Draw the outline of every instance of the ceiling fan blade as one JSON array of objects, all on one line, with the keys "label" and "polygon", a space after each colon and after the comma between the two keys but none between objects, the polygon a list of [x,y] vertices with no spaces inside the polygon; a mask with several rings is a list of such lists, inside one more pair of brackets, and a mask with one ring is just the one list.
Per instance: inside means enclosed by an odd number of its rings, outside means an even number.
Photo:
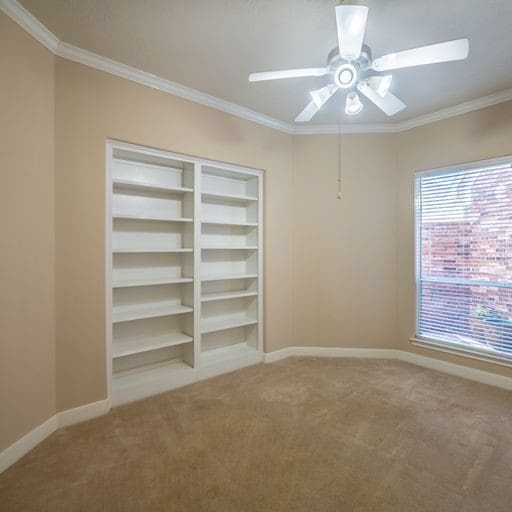
[{"label": "ceiling fan blade", "polygon": [[320,109],[315,103],[313,99],[295,119],[295,122],[307,122],[311,120],[314,116]]},{"label": "ceiling fan blade", "polygon": [[422,47],[390,54],[380,57],[373,61],[372,68],[377,71],[385,71],[409,67],[467,59],[469,52],[469,40],[465,38]]},{"label": "ceiling fan blade", "polygon": [[392,116],[406,108],[405,104],[390,92],[387,92],[384,97],[380,95],[370,87],[366,81],[361,81],[357,87],[359,91],[389,116]]},{"label": "ceiling fan blade", "polygon": [[307,68],[286,70],[250,73],[249,77],[249,81],[254,82],[270,80],[291,78],[310,77],[317,77],[324,76],[330,72],[327,68],[321,67],[323,68]]},{"label": "ceiling fan blade", "polygon": [[368,7],[355,5],[340,5],[335,8],[338,36],[339,50],[340,56],[349,61],[357,59],[361,55],[361,51],[365,32],[368,13]]}]

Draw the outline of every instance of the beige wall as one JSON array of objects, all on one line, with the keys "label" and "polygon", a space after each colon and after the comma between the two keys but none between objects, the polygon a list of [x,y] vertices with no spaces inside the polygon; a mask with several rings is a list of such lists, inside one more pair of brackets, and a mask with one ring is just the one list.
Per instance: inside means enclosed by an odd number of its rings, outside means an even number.
[{"label": "beige wall", "polygon": [[265,170],[265,306],[265,351],[272,351],[291,344],[292,312],[292,137],[218,111],[121,79],[63,59],[57,59],[56,72],[56,228],[57,388],[57,408],[62,410],[106,398],[105,281],[105,140],[110,138],[196,156],[253,167]]},{"label": "beige wall", "polygon": [[490,363],[484,363],[464,357],[450,356],[434,350],[415,347],[410,344],[409,339],[414,333],[414,309],[415,293],[414,270],[413,176],[415,171],[447,166],[512,154],[512,102],[508,102],[408,131],[397,136],[397,149],[399,188],[398,193],[398,328],[397,348],[432,357],[512,377],[512,369]]},{"label": "beige wall", "polygon": [[56,412],[106,398],[105,293],[105,139],[110,138],[265,170],[265,351],[272,351],[290,345],[399,348],[511,376],[509,368],[410,346],[409,337],[414,333],[414,292],[412,187],[413,171],[512,153],[512,102],[394,135],[345,135],[341,136],[343,200],[336,199],[338,138],[332,135],[292,137],[209,108],[55,57],[0,13],[1,103],[1,151],[3,245],[0,365],[0,418],[0,450]]},{"label": "beige wall", "polygon": [[0,139],[1,143],[0,158],[1,181],[0,190],[0,255],[0,451],[55,414],[54,275],[54,56],[0,11]]},{"label": "beige wall", "polygon": [[337,200],[338,150],[338,135],[322,135],[317,136],[296,136],[294,142],[294,344],[310,346],[367,347],[391,347],[396,339],[396,175],[394,137],[390,135],[342,135],[340,140],[343,199]]}]

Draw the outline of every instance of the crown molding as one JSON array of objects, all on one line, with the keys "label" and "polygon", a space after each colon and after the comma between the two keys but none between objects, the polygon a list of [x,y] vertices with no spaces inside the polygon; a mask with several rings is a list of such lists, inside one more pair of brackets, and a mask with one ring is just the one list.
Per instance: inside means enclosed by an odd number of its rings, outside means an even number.
[{"label": "crown molding", "polygon": [[60,40],[22,6],[16,0],[0,0],[0,9],[15,22],[53,53],[55,53]]},{"label": "crown molding", "polygon": [[494,105],[512,100],[512,89],[490,95],[397,123],[358,124],[350,125],[298,125],[285,122],[247,108],[157,76],[93,53],[61,41],[29,12],[15,0],[0,0],[0,9],[8,16],[55,55],[93,68],[188,100],[291,135],[359,134],[378,133],[398,133]]},{"label": "crown molding", "polygon": [[365,124],[331,125],[290,125],[291,130],[290,133],[294,135],[309,135],[346,134],[396,133],[397,131],[394,124],[377,123],[379,124]]},{"label": "crown molding", "polygon": [[195,102],[277,130],[289,133],[292,125],[227,101],[196,90],[118,62],[66,43],[60,41],[55,53],[59,56],[134,82]]},{"label": "crown molding", "polygon": [[404,131],[443,120],[474,111],[512,100],[512,89],[508,89],[500,92],[472,100],[450,107],[405,121],[397,124],[398,132]]},{"label": "crown molding", "polygon": [[326,125],[292,126],[292,133],[297,135],[302,134],[306,135],[321,134],[356,133],[398,133],[439,121],[444,120],[460,115],[505,102],[512,101],[512,89],[511,89],[469,101],[431,113],[398,123],[357,125],[344,125],[340,133],[338,125]]}]

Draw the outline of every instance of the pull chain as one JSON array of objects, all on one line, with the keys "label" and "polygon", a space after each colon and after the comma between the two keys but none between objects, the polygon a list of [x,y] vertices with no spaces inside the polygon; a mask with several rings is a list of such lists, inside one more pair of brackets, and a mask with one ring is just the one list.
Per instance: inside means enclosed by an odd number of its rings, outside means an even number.
[{"label": "pull chain", "polygon": [[339,124],[338,135],[338,187],[337,199],[342,199],[341,182],[342,182],[341,171],[341,124]]}]

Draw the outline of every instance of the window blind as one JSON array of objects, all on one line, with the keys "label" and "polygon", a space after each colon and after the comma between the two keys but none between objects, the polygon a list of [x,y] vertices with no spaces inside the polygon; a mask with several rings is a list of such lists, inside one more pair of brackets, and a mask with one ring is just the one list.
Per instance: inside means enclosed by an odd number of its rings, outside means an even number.
[{"label": "window blind", "polygon": [[419,338],[512,358],[512,166],[508,163],[493,166],[429,173],[418,175],[415,182],[416,216],[416,250],[417,310],[416,335]]}]

